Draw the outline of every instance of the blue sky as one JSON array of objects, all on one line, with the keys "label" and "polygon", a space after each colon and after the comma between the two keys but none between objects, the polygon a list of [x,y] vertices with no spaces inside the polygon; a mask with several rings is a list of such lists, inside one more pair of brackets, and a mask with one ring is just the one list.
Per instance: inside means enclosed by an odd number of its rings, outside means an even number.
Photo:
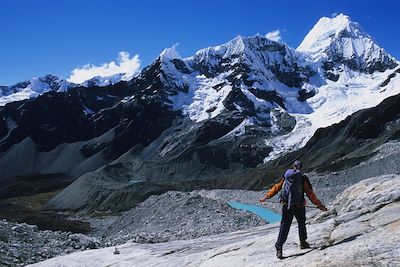
[{"label": "blue sky", "polygon": [[325,0],[307,0],[279,1],[253,0],[242,1],[236,0],[224,1],[220,0],[186,1],[171,0],[166,1],[90,0],[1,0],[0,5],[1,12],[0,21],[0,85],[8,85],[37,76],[41,76],[50,73],[68,78],[72,70],[89,63],[97,65],[115,60],[121,51],[126,51],[132,56],[138,54],[142,68],[147,65],[165,48],[179,43],[177,50],[183,56],[189,56],[199,49],[209,46],[221,44],[239,35],[247,36],[258,33],[265,34],[278,28],[281,32],[282,40],[291,46],[296,47],[320,17],[342,12],[361,24],[370,35],[393,56],[400,59],[400,38],[398,21],[400,6],[399,1],[383,0],[378,1],[342,0],[331,1]]}]

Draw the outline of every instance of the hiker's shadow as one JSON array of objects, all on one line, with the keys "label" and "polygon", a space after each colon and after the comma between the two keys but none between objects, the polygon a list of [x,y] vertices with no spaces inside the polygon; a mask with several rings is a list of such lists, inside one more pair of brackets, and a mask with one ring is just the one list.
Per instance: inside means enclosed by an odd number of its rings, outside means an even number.
[{"label": "hiker's shadow", "polygon": [[281,259],[285,259],[295,257],[302,256],[308,253],[309,253],[315,249],[311,249],[309,250],[308,250],[304,252],[296,254],[294,254],[287,256],[285,256]]}]

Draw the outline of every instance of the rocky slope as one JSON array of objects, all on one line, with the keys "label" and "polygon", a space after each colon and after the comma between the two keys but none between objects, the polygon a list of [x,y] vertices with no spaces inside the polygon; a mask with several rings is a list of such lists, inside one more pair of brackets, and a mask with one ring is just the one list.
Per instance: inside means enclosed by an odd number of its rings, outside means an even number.
[{"label": "rocky slope", "polygon": [[156,243],[180,239],[192,239],[197,237],[241,230],[266,224],[266,221],[256,215],[231,208],[226,202],[226,200],[215,200],[201,195],[196,192],[179,192],[171,191],[158,196],[152,196],[134,208],[126,212],[116,220],[106,229],[102,233],[98,232],[104,239],[112,244],[121,244],[130,240],[141,243]]},{"label": "rocky slope", "polygon": [[307,250],[298,249],[297,233],[293,228],[284,247],[284,260],[276,260],[274,245],[278,229],[278,224],[253,228],[248,230],[185,241],[179,240],[165,243],[144,245],[135,243],[127,243],[118,247],[120,254],[114,256],[112,248],[101,249],[77,253],[66,256],[54,258],[31,266],[107,266],[115,264],[122,266],[141,266],[145,265],[160,266],[170,265],[179,266],[218,266],[222,265],[233,266],[263,266],[267,265],[282,266],[345,266],[350,264],[360,266],[372,265],[385,266],[396,266],[400,264],[398,257],[400,237],[399,233],[400,221],[399,205],[400,195],[400,175],[385,175],[364,180],[342,192],[336,199],[328,212],[315,214],[309,221],[308,228],[309,238],[312,248]]}]

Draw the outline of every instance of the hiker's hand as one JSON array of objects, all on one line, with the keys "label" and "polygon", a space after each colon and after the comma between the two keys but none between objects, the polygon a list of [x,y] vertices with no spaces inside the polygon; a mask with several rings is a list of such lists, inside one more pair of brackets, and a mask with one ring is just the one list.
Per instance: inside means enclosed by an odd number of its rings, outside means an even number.
[{"label": "hiker's hand", "polygon": [[258,201],[260,202],[265,202],[268,198],[269,197],[265,196]]},{"label": "hiker's hand", "polygon": [[328,211],[328,210],[324,205],[321,205],[317,207],[322,211]]}]

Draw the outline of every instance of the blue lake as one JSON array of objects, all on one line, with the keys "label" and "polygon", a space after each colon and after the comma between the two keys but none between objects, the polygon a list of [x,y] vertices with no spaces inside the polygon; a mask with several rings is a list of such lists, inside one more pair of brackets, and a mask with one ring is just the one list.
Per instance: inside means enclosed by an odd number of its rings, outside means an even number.
[{"label": "blue lake", "polygon": [[281,215],[261,206],[246,204],[238,202],[228,202],[226,203],[232,207],[232,208],[244,210],[251,212],[261,217],[270,223],[280,222],[281,218]]}]

